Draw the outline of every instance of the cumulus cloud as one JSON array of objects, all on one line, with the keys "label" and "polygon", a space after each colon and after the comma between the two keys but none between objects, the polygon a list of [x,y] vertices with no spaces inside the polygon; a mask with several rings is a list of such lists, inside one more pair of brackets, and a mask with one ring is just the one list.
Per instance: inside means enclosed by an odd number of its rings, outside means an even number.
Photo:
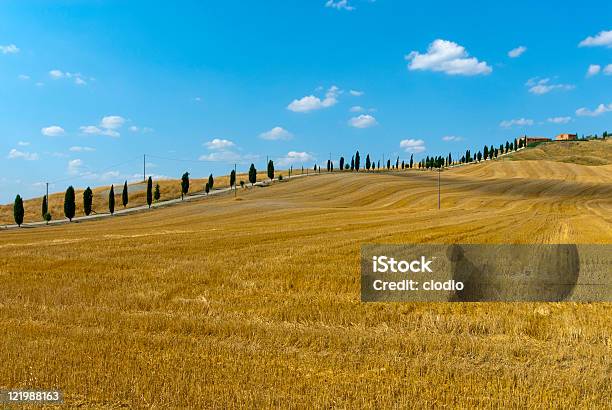
[{"label": "cumulus cloud", "polygon": [[21,50],[14,44],[10,44],[8,45],[0,45],[0,52],[2,52],[2,54],[15,54],[19,52]]},{"label": "cumulus cloud", "polygon": [[344,10],[351,11],[355,9],[354,7],[349,4],[348,0],[329,0],[325,3],[325,7],[338,9],[339,10]]},{"label": "cumulus cloud", "polygon": [[235,146],[235,143],[229,140],[225,139],[214,138],[213,140],[209,141],[204,144],[209,150],[221,150],[230,148]]},{"label": "cumulus cloud", "polygon": [[596,75],[600,73],[601,69],[601,66],[596,64],[590,64],[587,70],[586,77],[591,77]]},{"label": "cumulus cloud", "polygon": [[500,123],[500,126],[504,128],[509,128],[515,126],[530,126],[534,124],[534,122],[532,119],[518,118],[520,119],[505,120]]},{"label": "cumulus cloud", "polygon": [[297,164],[303,164],[313,162],[315,158],[311,153],[303,152],[289,151],[286,156],[277,159],[276,163],[281,166],[287,166]]},{"label": "cumulus cloud", "polygon": [[520,56],[526,51],[527,51],[527,48],[523,46],[520,46],[513,49],[508,52],[508,56],[511,58],[516,58]]},{"label": "cumulus cloud", "polygon": [[93,125],[81,126],[80,130],[83,134],[96,135],[107,136],[115,138],[119,138],[120,134],[118,130],[124,125],[126,121],[122,116],[112,115],[103,117],[100,122],[97,126]]},{"label": "cumulus cloud", "polygon": [[565,124],[569,123],[572,119],[571,117],[567,116],[559,116],[561,117],[556,117],[548,118],[547,121],[551,123],[560,124]]},{"label": "cumulus cloud", "polygon": [[426,148],[424,140],[420,139],[406,139],[400,141],[400,148],[404,149],[407,153],[420,153],[425,152]]},{"label": "cumulus cloud", "polygon": [[612,103],[608,104],[599,104],[596,109],[592,111],[586,108],[580,108],[576,110],[576,115],[581,116],[589,116],[593,117],[601,115],[607,112],[608,112],[612,111]]},{"label": "cumulus cloud", "polygon": [[340,92],[339,87],[335,86],[330,87],[326,93],[324,98],[322,99],[313,95],[306,96],[300,99],[296,99],[290,103],[287,107],[290,111],[305,113],[312,111],[330,107],[334,105],[338,102],[337,98]]},{"label": "cumulus cloud", "polygon": [[351,96],[355,96],[358,97],[364,95],[364,92],[362,91],[354,90],[350,90],[349,93]]},{"label": "cumulus cloud", "polygon": [[348,122],[348,123],[351,127],[358,128],[367,128],[372,127],[378,124],[376,118],[368,114],[363,114],[356,117],[351,118]]},{"label": "cumulus cloud", "polygon": [[469,76],[490,74],[493,70],[486,62],[482,62],[474,57],[470,57],[465,48],[452,41],[437,39],[430,44],[426,53],[422,54],[417,51],[413,51],[405,57],[409,62],[408,66],[409,70],[417,70],[441,72],[451,75],[464,75]]},{"label": "cumulus cloud", "polygon": [[68,161],[68,165],[67,170],[68,168],[68,173],[72,175],[76,175],[80,173],[81,172],[81,168],[83,165],[83,161],[80,159],[75,159]]},{"label": "cumulus cloud", "polygon": [[448,142],[453,142],[462,141],[463,139],[462,137],[456,136],[443,136],[442,139],[443,141]]},{"label": "cumulus cloud", "polygon": [[265,140],[289,140],[294,136],[290,132],[281,127],[277,126],[266,132],[260,133],[259,137]]},{"label": "cumulus cloud", "polygon": [[73,146],[69,148],[70,153],[71,152],[94,152],[95,150],[95,148],[84,146]]},{"label": "cumulus cloud", "polygon": [[38,154],[36,153],[23,152],[16,149],[11,149],[7,157],[9,159],[22,159],[30,161],[38,160],[39,158]]},{"label": "cumulus cloud", "polygon": [[604,68],[603,73],[606,75],[612,75],[612,64],[609,64]]},{"label": "cumulus cloud", "polygon": [[49,71],[49,75],[52,79],[57,80],[65,78],[74,80],[74,83],[78,85],[86,85],[87,82],[84,76],[80,73],[64,72],[58,69],[54,69]]},{"label": "cumulus cloud", "polygon": [[579,47],[589,47],[602,46],[612,48],[612,30],[608,31],[602,31],[598,33],[598,34],[594,36],[590,36],[583,40],[579,43]]},{"label": "cumulus cloud", "polygon": [[364,108],[360,106],[353,106],[348,110],[351,112],[360,112],[364,111]]},{"label": "cumulus cloud", "polygon": [[575,88],[575,86],[570,84],[553,84],[549,78],[537,79],[539,78],[532,78],[527,81],[525,85],[528,87],[528,91],[533,94],[540,95],[546,94],[554,90],[571,90]]},{"label": "cumulus cloud", "polygon": [[52,125],[52,126],[45,127],[41,129],[41,133],[46,136],[53,137],[64,135],[65,131],[62,127],[56,125]]}]

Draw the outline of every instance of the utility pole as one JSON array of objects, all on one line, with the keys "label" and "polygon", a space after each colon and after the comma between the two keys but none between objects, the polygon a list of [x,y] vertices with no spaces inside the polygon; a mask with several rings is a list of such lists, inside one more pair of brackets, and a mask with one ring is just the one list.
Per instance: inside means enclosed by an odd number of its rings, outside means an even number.
[{"label": "utility pole", "polygon": [[47,207],[49,210],[49,184],[47,181],[46,186],[46,195]]},{"label": "utility pole", "polygon": [[[238,181],[234,181],[234,186],[235,198],[237,195],[237,189],[236,182]],[[236,168],[236,163],[234,166],[234,174],[236,179],[237,179]]]},{"label": "utility pole", "polygon": [[438,209],[442,208],[441,207],[441,197],[440,178],[441,170],[439,167],[438,172]]},{"label": "utility pole", "polygon": [[146,182],[146,154],[144,154],[143,157],[143,182],[147,183]]}]

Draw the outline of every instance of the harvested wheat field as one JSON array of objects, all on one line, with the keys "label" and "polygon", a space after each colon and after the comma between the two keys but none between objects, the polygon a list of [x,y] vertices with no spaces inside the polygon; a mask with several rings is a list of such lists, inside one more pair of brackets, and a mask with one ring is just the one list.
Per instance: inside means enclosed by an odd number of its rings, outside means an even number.
[{"label": "harvested wheat field", "polygon": [[520,160],[518,152],[514,161],[493,161],[442,171],[442,210],[437,209],[437,172],[342,173],[324,174],[241,191],[236,199],[227,195],[132,215],[76,224],[0,232],[0,363],[0,387],[61,388],[69,405],[89,408],[136,407],[207,408],[267,407],[355,407],[364,408],[483,407],[609,408],[612,385],[612,305],[564,303],[434,303],[361,304],[359,254],[361,243],[612,243],[612,165],[592,166],[565,162]]}]

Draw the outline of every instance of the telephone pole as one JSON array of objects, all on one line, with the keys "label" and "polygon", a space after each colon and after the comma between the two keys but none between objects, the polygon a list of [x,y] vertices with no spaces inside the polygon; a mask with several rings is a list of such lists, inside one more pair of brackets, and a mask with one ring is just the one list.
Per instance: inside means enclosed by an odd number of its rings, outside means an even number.
[{"label": "telephone pole", "polygon": [[144,154],[143,157],[143,182],[146,182],[146,154]]},{"label": "telephone pole", "polygon": [[438,209],[442,208],[441,207],[441,195],[440,180],[441,168],[439,168],[438,171]]},{"label": "telephone pole", "polygon": [[234,173],[235,177],[234,186],[235,198],[237,195],[237,188],[236,184],[237,180],[236,167],[236,163],[234,166]]}]

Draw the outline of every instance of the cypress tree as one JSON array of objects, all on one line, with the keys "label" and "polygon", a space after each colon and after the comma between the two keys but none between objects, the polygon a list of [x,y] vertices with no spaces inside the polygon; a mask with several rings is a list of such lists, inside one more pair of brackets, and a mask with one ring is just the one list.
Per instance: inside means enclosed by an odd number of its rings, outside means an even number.
[{"label": "cypress tree", "polygon": [[43,198],[41,210],[41,214],[43,218],[43,220],[48,211],[48,203],[46,194]]},{"label": "cypress tree", "polygon": [[402,160],[401,167],[402,170],[406,169],[405,168],[405,162],[406,161]]},{"label": "cypress tree", "polygon": [[351,160],[351,163],[350,170],[353,171],[355,170],[355,157],[353,156]]},{"label": "cypress tree", "polygon": [[236,183],[236,174],[235,170],[232,170],[230,174],[230,188],[235,187]]},{"label": "cypress tree", "polygon": [[[255,167],[253,163],[252,163],[249,169],[249,181],[252,185],[253,186],[257,179],[257,172]],[[316,165],[315,166],[316,168]]]},{"label": "cypress tree", "polygon": [[371,166],[371,161],[369,155],[370,154],[367,154],[365,164],[366,170],[370,170]]},{"label": "cypress tree", "polygon": [[208,182],[205,185],[205,190],[204,188],[206,195],[208,195],[210,190],[210,186]]},{"label": "cypress tree", "polygon": [[356,151],[355,158],[355,170],[358,172],[360,168],[360,156],[359,151]]},{"label": "cypress tree", "polygon": [[110,214],[113,215],[115,210],[115,202],[114,185],[111,185],[111,190],[110,188],[108,204]]},{"label": "cypress tree", "polygon": [[344,168],[344,161],[345,163],[344,157],[340,157],[339,164],[340,170],[343,170]]},{"label": "cypress tree", "polygon": [[83,193],[84,212],[87,217],[91,214],[92,210],[93,195],[92,190],[88,186]]},{"label": "cypress tree", "polygon": [[410,161],[410,165],[409,163],[411,170],[413,167],[413,154],[411,154]]},{"label": "cypress tree", "polygon": [[[148,207],[151,208],[153,198],[153,194],[152,192],[153,184],[152,179],[150,176],[147,181],[147,188],[146,199]],[[159,194],[159,186],[157,183],[156,188],[156,193]],[[156,198],[157,201],[160,198]]]},{"label": "cypress tree", "polygon": [[129,201],[127,180],[125,181],[122,193],[122,204],[124,208],[126,207]]},{"label": "cypress tree", "polygon": [[477,156],[477,160],[480,162],[482,158],[482,155],[480,151],[478,151]]},{"label": "cypress tree", "polygon": [[155,187],[154,196],[155,201],[159,201],[160,197],[161,199],[160,187],[158,183],[157,183]]},{"label": "cypress tree", "polygon": [[334,168],[333,165],[333,161],[330,161],[330,170],[332,173]]},{"label": "cypress tree", "polygon": [[213,189],[214,185],[214,180],[212,172],[209,176],[208,181],[210,191],[211,190]]},{"label": "cypress tree", "polygon": [[181,197],[182,201],[184,197],[188,192],[190,183],[189,178],[189,174],[190,173],[186,172],[182,175],[181,184]]},{"label": "cypress tree", "polygon": [[487,160],[489,152],[488,146],[486,145],[485,145],[483,150],[483,154],[484,160]]},{"label": "cypress tree", "polygon": [[327,172],[330,172],[331,168],[331,161],[328,159],[326,164]]},{"label": "cypress tree", "polygon": [[75,192],[73,187],[69,186],[65,194],[64,207],[64,214],[71,222],[74,217],[76,209],[75,198]]},{"label": "cypress tree", "polygon": [[390,159],[388,159],[387,162],[387,168],[389,171],[391,164],[390,163]]},{"label": "cypress tree", "polygon": [[24,216],[24,210],[23,201],[19,194],[17,195],[14,202],[14,218],[15,222],[19,227],[23,224]]},{"label": "cypress tree", "polygon": [[399,157],[397,157],[395,165],[395,166],[396,171],[399,167]]}]

